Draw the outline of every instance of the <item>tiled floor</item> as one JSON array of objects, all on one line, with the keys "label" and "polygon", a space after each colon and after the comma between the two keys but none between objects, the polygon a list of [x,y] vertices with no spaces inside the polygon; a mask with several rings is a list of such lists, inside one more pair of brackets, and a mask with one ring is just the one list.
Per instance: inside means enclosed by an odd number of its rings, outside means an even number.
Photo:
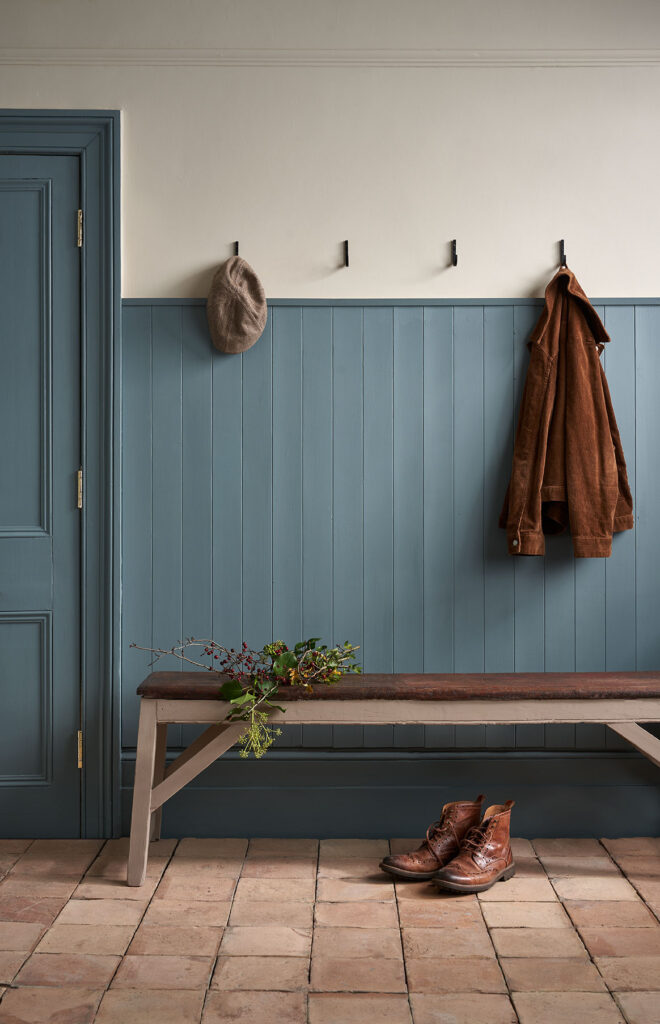
[{"label": "tiled floor", "polygon": [[440,897],[429,884],[396,884],[374,868],[383,853],[410,848],[412,840],[281,840],[203,839],[165,840],[153,845],[146,884],[138,890],[124,885],[127,841],[0,841],[0,1024],[145,1024],[253,1024],[347,1024],[353,1022],[388,1024],[658,1024],[660,1016],[660,838],[515,841],[517,876],[478,897]]}]

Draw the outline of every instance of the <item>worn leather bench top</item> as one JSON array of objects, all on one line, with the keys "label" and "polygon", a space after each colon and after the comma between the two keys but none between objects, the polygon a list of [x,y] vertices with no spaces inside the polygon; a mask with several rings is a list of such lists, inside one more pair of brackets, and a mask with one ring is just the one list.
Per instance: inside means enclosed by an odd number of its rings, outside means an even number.
[{"label": "worn leather bench top", "polygon": [[[560,699],[627,699],[660,697],[660,671],[576,673],[374,674],[344,676],[339,684],[316,686],[310,695],[298,687],[281,687],[277,699],[280,703],[298,700],[361,700],[368,699],[391,700],[440,700],[495,699],[499,700]],[[219,687],[225,678],[220,673],[159,671],[151,674],[138,687],[137,692],[141,697],[169,699],[215,699],[219,697]]]}]

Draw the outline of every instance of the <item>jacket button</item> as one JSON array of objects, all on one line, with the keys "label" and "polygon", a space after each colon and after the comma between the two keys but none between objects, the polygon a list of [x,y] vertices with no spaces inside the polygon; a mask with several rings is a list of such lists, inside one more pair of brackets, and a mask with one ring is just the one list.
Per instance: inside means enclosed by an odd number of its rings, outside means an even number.
[{"label": "jacket button", "polygon": [[518,540],[516,539],[515,538],[512,542],[512,546],[517,547],[518,545]]}]

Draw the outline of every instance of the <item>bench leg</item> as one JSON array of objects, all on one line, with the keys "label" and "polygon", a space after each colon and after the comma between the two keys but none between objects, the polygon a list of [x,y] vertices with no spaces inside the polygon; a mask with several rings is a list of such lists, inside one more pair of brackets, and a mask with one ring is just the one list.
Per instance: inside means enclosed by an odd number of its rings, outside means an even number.
[{"label": "bench leg", "polygon": [[143,884],[146,873],[151,816],[151,794],[153,782],[157,741],[157,704],[155,700],[141,699],[137,747],[128,861],[127,882],[129,886],[139,886]]},{"label": "bench leg", "polygon": [[[167,744],[167,724],[158,724],[157,728],[155,758],[155,762],[153,776],[153,787],[162,782],[165,775],[165,767]],[[162,806],[156,809],[151,815],[151,819],[150,842],[159,841],[161,834]]]}]

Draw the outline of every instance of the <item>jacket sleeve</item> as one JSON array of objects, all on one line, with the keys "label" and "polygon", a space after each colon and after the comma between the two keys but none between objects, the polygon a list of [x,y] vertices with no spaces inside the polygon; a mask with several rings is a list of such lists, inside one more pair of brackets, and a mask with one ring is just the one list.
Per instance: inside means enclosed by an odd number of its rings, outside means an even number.
[{"label": "jacket sleeve", "polygon": [[545,551],[541,514],[541,486],[544,470],[547,435],[552,405],[553,359],[532,340],[530,360],[525,382],[515,439],[512,470],[499,525],[507,531],[508,550],[510,554],[543,555]]}]

